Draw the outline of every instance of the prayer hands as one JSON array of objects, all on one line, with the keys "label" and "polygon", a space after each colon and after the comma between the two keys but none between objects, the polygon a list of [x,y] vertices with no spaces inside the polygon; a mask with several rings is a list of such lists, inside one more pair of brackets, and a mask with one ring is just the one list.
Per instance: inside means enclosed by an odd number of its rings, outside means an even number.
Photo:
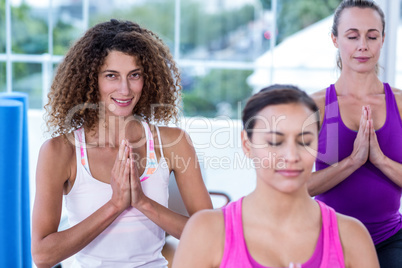
[{"label": "prayer hands", "polygon": [[375,165],[376,166],[381,165],[381,162],[384,160],[385,156],[380,147],[378,142],[373,123],[373,119],[371,117],[371,110],[369,106],[368,107],[369,112],[370,118],[369,116],[370,128],[370,132],[369,141],[370,139],[369,148],[369,161]]},{"label": "prayer hands", "polygon": [[360,122],[359,129],[357,136],[355,140],[352,154],[352,158],[361,166],[368,160],[375,165],[379,165],[385,156],[382,151],[379,145],[375,131],[372,116],[372,112],[370,106],[362,106],[362,114]]},{"label": "prayer hands", "polygon": [[129,175],[130,177],[130,167],[129,148],[126,141],[124,139],[120,145],[119,149],[111,174],[111,179],[110,183],[113,191],[111,200],[113,204],[117,207],[119,211],[122,211],[129,207],[131,203],[130,184]]},{"label": "prayer hands", "polygon": [[131,148],[130,149],[130,159],[131,157],[130,166],[130,170],[131,198],[131,206],[137,208],[140,204],[142,199],[143,201],[145,197],[145,196],[142,189],[141,182],[139,177],[137,165],[134,160],[135,158]]},{"label": "prayer hands", "polygon": [[368,106],[363,106],[362,109],[362,113],[360,121],[359,128],[356,139],[355,140],[353,150],[351,156],[354,161],[360,166],[364,164],[367,160],[369,156],[369,147],[370,127],[369,116],[371,119],[371,111]]},{"label": "prayer hands", "polygon": [[111,201],[121,212],[131,206],[138,208],[139,205],[145,196],[142,190],[140,179],[138,174],[138,170],[133,155],[132,149],[126,140],[123,140],[120,145],[119,151],[114,164],[111,174],[111,185],[113,192]]}]

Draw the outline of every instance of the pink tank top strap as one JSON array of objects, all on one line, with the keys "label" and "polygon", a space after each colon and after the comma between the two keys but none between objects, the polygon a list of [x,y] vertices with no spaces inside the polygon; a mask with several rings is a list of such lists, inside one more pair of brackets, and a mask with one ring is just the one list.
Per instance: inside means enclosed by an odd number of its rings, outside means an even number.
[{"label": "pink tank top strap", "polygon": [[147,180],[156,170],[158,166],[158,163],[157,158],[155,153],[154,140],[153,135],[149,126],[148,123],[147,123],[143,121],[142,123],[145,130],[146,137],[147,141],[147,166],[145,172],[141,178],[141,182]]},{"label": "pink tank top strap", "polygon": [[[80,162],[85,169],[89,174],[91,174],[89,166],[87,154],[86,147],[85,135],[84,128],[81,128],[74,131],[75,138],[75,142],[76,150],[79,150],[79,154],[80,158],[78,158],[78,154],[77,157],[77,163]],[[78,161],[79,159],[81,160],[79,161]]]},{"label": "pink tank top strap", "polygon": [[226,206],[222,208],[225,224],[225,242],[224,251],[222,259],[220,266],[221,268],[226,267],[239,267],[240,263],[242,268],[250,268],[252,267],[248,258],[247,252],[248,252],[244,238],[243,230],[242,217],[242,203],[243,197],[238,200],[230,203]]},{"label": "pink tank top strap", "polygon": [[321,264],[322,268],[326,267],[343,268],[345,267],[344,262],[344,258],[342,246],[340,239],[336,214],[333,209],[322,202],[317,200],[318,204],[320,205],[322,216],[322,226],[324,233],[323,256]]}]

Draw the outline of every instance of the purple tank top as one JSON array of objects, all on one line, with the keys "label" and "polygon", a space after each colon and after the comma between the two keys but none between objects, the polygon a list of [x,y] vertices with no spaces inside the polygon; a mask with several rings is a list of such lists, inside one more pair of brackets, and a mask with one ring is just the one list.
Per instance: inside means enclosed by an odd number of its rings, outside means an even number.
[{"label": "purple tank top", "polygon": [[[222,208],[225,224],[225,240],[224,251],[221,263],[219,268],[230,268],[234,267],[251,268],[267,268],[256,261],[249,252],[244,238],[242,218],[242,202],[243,198],[233,202]],[[339,235],[336,215],[334,210],[318,200],[322,217],[322,228],[317,242],[315,251],[308,261],[302,264],[302,268],[344,268],[344,257]]]},{"label": "purple tank top", "polygon": [[[340,183],[326,192],[316,196],[316,199],[322,201],[336,210],[337,212],[357,218],[366,226],[375,244],[382,242],[400,230],[402,226],[402,217],[399,211],[402,189],[385,176],[382,172],[367,160],[365,164]],[[344,159],[351,155],[357,132],[352,130],[345,126],[341,118],[335,88],[332,84],[326,91],[326,99],[325,116],[319,136],[318,145],[318,154],[316,164],[316,170],[321,170]],[[389,85],[384,83],[386,106],[386,118],[385,123],[376,133],[380,147],[385,155],[396,162],[402,163],[402,123],[394,95]]]}]

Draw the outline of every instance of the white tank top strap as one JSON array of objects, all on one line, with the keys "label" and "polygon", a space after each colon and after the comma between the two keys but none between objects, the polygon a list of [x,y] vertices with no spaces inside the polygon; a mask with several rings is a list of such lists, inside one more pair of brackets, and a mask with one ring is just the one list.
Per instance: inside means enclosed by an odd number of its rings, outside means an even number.
[{"label": "white tank top strap", "polygon": [[85,168],[88,173],[92,176],[89,168],[89,164],[87,155],[86,146],[85,135],[84,128],[77,129],[79,130],[74,131],[75,139],[75,143],[77,155],[77,165],[80,164]]},{"label": "white tank top strap", "polygon": [[155,126],[157,133],[158,137],[158,141],[160,149],[160,152],[161,158],[164,158],[163,150],[163,146],[161,141],[161,137],[159,129],[159,127],[155,125]]},{"label": "white tank top strap", "polygon": [[148,124],[149,123],[147,123],[143,121],[142,123],[145,130],[147,142],[147,166],[144,172],[144,174],[140,177],[141,182],[147,180],[151,174],[152,175],[155,172],[158,166],[158,163],[154,147],[154,141],[152,133]]}]

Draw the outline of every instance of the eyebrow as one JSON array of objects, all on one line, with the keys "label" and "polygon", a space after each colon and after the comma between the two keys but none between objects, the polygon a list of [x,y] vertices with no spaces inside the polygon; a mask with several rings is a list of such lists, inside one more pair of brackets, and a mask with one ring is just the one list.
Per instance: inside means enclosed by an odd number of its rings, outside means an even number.
[{"label": "eyebrow", "polygon": [[[350,32],[348,31],[359,32],[359,30],[355,28],[350,28],[346,30],[345,33]],[[380,33],[380,31],[376,29],[369,29],[368,32],[373,32],[374,31]]]},{"label": "eyebrow", "polygon": [[[274,134],[282,136],[285,136],[285,134],[281,132],[275,131],[269,131],[265,133],[268,134]],[[296,136],[312,135],[314,135],[313,132],[307,131],[305,132],[300,133]]]},{"label": "eyebrow", "polygon": [[[104,73],[108,72],[113,73],[120,73],[118,71],[106,69],[107,70],[105,70],[99,73]],[[141,71],[141,68],[136,68],[138,69],[131,70],[129,73],[140,71]]]}]

